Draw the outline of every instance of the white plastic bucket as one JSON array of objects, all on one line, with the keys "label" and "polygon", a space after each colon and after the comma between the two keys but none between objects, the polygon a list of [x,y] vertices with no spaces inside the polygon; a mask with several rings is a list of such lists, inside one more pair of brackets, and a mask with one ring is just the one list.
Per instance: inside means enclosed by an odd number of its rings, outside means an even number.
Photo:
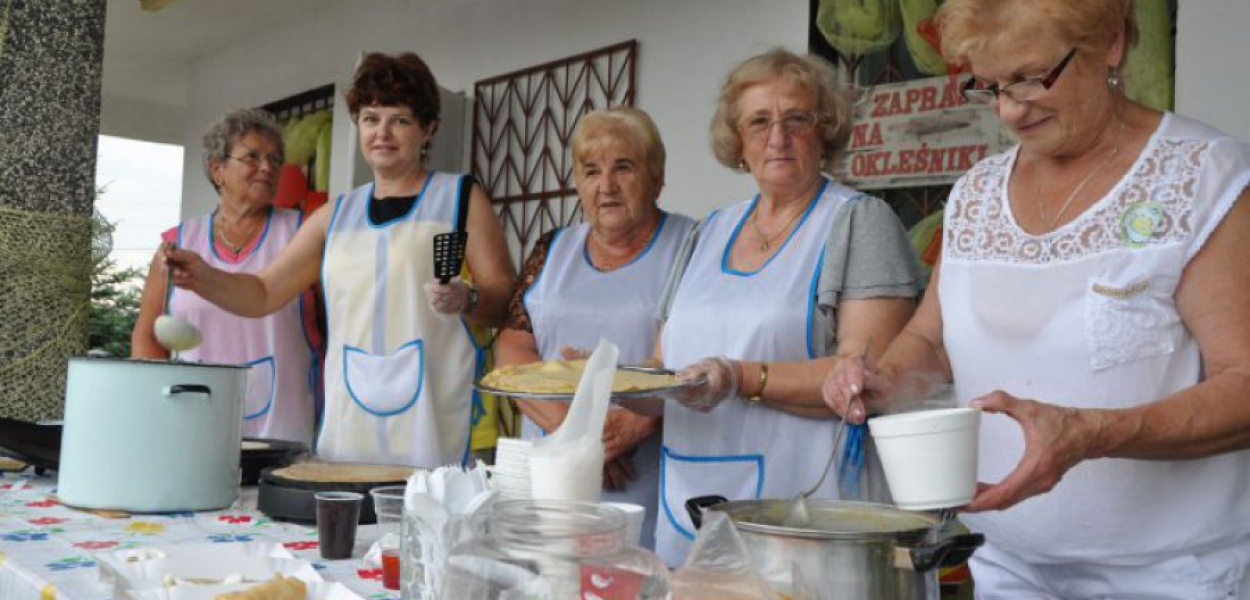
[{"label": "white plastic bucket", "polygon": [[952,408],[896,414],[868,419],[868,425],[876,445],[891,494],[897,506],[909,510],[930,510],[955,507],[968,503],[976,491],[976,482],[980,411],[969,408]]}]

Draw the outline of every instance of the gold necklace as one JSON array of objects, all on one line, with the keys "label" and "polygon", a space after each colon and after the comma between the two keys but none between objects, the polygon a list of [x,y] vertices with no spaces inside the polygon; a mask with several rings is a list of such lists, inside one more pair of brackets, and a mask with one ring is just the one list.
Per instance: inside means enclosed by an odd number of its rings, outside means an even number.
[{"label": "gold necklace", "polygon": [[235,243],[226,236],[225,229],[225,219],[219,211],[219,225],[216,229],[218,236],[223,243],[233,251],[231,252],[238,255],[255,234],[256,226],[252,225],[247,234],[243,239],[243,243],[239,244]]},{"label": "gold necklace", "polygon": [[601,255],[598,259],[593,256],[596,252],[594,248],[596,245],[603,248],[609,248],[608,244],[595,236],[594,230],[590,231],[587,238],[588,252],[591,264],[594,269],[601,272],[610,272],[627,264],[636,258],[640,252],[649,247],[659,229],[657,222],[652,227],[645,242],[631,252],[629,256],[619,261],[610,256],[604,249],[597,252]]},{"label": "gold necklace", "polygon": [[760,242],[759,250],[766,253],[771,247],[773,242],[789,230],[802,214],[806,213],[806,206],[796,212],[788,222],[779,230],[771,236],[766,236],[758,225],[759,206],[757,205],[752,215],[750,220],[752,227]]},{"label": "gold necklace", "polygon": [[[1052,231],[1062,216],[1066,212],[1082,189],[1117,156],[1120,150],[1120,145],[1125,128],[1125,121],[1121,120],[1114,146],[1112,150],[1103,161],[1096,166],[1082,179],[1068,196],[1063,204],[1050,220],[1045,231]],[[1044,222],[1046,221],[1042,208],[1040,193],[1040,179],[1037,175],[1037,170],[1035,166],[1033,174],[1034,186],[1033,192],[1034,202],[1038,212],[1039,221]]]}]

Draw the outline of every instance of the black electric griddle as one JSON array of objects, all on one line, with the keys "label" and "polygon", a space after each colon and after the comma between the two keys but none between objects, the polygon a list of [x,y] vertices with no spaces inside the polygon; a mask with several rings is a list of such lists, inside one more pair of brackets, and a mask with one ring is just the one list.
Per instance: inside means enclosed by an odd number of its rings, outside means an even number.
[{"label": "black electric griddle", "polygon": [[376,524],[376,514],[369,493],[374,488],[386,486],[405,485],[406,480],[365,482],[314,482],[288,478],[274,473],[277,468],[267,468],[262,471],[258,488],[257,507],[261,512],[274,519],[307,524],[316,523],[316,505],[314,495],[322,491],[343,491],[360,493],[365,496],[360,510],[359,524]]},{"label": "black electric griddle", "polygon": [[[33,465],[38,473],[58,469],[63,426],[58,422],[39,424],[5,418],[0,418],[0,456],[5,456]],[[240,460],[243,486],[257,484],[263,469],[286,466],[309,452],[306,444],[292,441],[247,438],[243,441],[264,444],[264,448],[241,449]]]},{"label": "black electric griddle", "polygon": [[34,466],[38,472],[58,469],[62,430],[61,423],[38,424],[0,417],[0,455],[16,459]]}]

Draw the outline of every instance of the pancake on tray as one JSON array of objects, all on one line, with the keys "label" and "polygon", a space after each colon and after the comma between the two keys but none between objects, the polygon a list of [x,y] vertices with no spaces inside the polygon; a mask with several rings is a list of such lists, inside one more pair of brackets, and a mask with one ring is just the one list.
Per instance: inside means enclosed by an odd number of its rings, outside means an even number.
[{"label": "pancake on tray", "polygon": [[[481,385],[502,391],[534,394],[573,395],[581,378],[586,360],[555,360],[499,367],[481,379]],[[678,384],[676,377],[670,373],[651,372],[618,369],[614,377],[613,393],[641,392],[670,389]]]}]

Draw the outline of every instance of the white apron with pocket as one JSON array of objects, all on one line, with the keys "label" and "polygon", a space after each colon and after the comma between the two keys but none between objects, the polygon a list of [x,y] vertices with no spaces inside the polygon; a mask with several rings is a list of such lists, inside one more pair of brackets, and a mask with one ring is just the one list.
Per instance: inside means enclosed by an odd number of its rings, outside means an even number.
[{"label": "white apron with pocket", "polygon": [[[178,354],[180,360],[252,366],[248,373],[243,415],[243,436],[311,443],[315,424],[315,403],[313,391],[317,358],[305,330],[303,318],[303,295],[272,314],[259,318],[242,317],[229,313],[190,291],[171,287],[169,301],[170,313],[184,319],[199,329],[203,340],[198,348]],[[274,260],[293,238],[301,222],[301,214],[294,210],[274,208],[270,213],[259,241],[250,253],[235,262],[226,261],[214,248],[213,213],[186,221],[178,227],[178,247],[198,252],[207,264],[230,273],[257,273]]]},{"label": "white apron with pocket", "polygon": [[[837,210],[858,192],[826,180],[797,226],[773,257],[755,272],[742,272],[728,268],[729,252],[759,199],[743,202],[710,215],[675,296],[662,336],[664,365],[677,369],[713,355],[739,360],[793,361],[816,358],[809,325],[815,307],[815,290],[825,246]],[[657,552],[673,567],[681,564],[696,533],[684,507],[693,496],[718,495],[734,500],[789,497],[815,483],[832,451],[836,420],[803,418],[764,406],[753,406],[736,396],[721,403],[709,413],[698,413],[671,401],[665,406],[660,493],[661,512],[657,529]],[[836,478],[829,477],[813,498],[836,498]]]},{"label": "white apron with pocket", "polygon": [[[609,272],[601,272],[591,265],[586,246],[590,228],[587,224],[575,225],[559,231],[551,242],[542,272],[526,293],[524,302],[531,320],[540,356],[544,360],[558,360],[564,346],[593,350],[601,337],[620,347],[620,364],[639,364],[652,356],[658,331],[656,311],[669,271],[683,241],[694,225],[694,221],[683,215],[665,213],[650,244],[629,263]],[[644,547],[653,548],[659,474],[660,436],[658,432],[640,444],[631,458],[639,477],[620,492],[604,492],[602,501],[639,504],[647,508],[641,536]],[[523,424],[523,437],[532,438],[545,434],[527,417]]]},{"label": "white apron with pocket", "polygon": [[460,178],[455,174],[431,173],[408,215],[378,226],[368,220],[368,204],[373,184],[363,186],[337,200],[326,238],[322,272],[328,327],[325,385],[326,407],[316,450],[320,459],[336,462],[360,462],[433,468],[465,462],[469,451],[473,381],[482,356],[461,316],[438,314],[430,307],[422,285],[434,278],[432,252],[434,235],[455,230]]}]

